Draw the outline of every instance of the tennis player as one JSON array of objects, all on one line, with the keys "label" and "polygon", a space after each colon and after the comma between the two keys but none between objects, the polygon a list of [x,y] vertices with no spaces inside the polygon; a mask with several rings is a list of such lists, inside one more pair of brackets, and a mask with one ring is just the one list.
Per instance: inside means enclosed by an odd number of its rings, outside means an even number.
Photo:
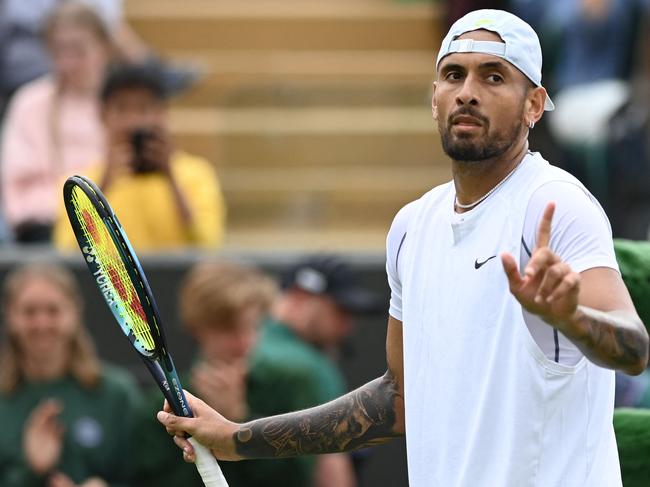
[{"label": "tennis player", "polygon": [[398,212],[388,236],[387,269],[392,292],[387,342],[387,374],[334,401],[313,409],[241,424],[230,423],[193,396],[190,400],[197,417],[186,420],[161,411],[158,416],[190,462],[195,458],[190,444],[179,436],[187,432],[200,440],[220,459],[229,460],[345,451],[382,442],[406,433],[410,486],[472,487],[481,486],[621,486],[621,478],[613,427],[614,369],[637,375],[647,366],[648,336],[618,272],[608,220],[597,201],[577,179],[550,164],[528,148],[528,132],[553,104],[541,83],[542,58],[539,40],[532,28],[516,16],[497,10],[481,10],[467,14],[452,26],[438,53],[432,105],[445,152],[451,158],[453,181],[435,188]]}]

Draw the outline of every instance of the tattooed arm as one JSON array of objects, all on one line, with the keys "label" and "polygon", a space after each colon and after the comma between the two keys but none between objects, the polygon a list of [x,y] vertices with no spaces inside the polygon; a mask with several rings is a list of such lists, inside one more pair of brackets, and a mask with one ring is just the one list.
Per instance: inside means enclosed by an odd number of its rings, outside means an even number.
[{"label": "tattooed arm", "polygon": [[234,460],[258,458],[284,457],[313,454],[343,452],[383,443],[404,433],[403,367],[402,352],[402,323],[390,317],[388,325],[387,350],[388,370],[384,375],[349,393],[326,404],[302,411],[260,419],[241,425],[229,421],[194,396],[187,395],[195,414],[195,418],[180,418],[164,412],[159,413],[158,419],[164,424],[178,446],[183,449],[186,461],[194,461],[193,447],[182,437],[186,432],[211,449],[218,459]]},{"label": "tattooed arm", "polygon": [[397,386],[394,378],[390,371],[383,376],[340,398],[324,405],[303,411],[259,420],[243,425],[234,436],[236,452],[244,458],[277,457],[342,452],[382,443],[398,435],[394,429],[396,422],[395,401],[397,397]]},{"label": "tattooed arm", "polygon": [[645,369],[648,359],[648,337],[646,329],[637,314],[620,275],[615,270],[607,268],[595,268],[580,273],[580,295],[579,304],[573,316],[562,325],[562,331],[592,362],[607,368],[621,370],[632,375],[640,374]]},{"label": "tattooed arm", "polygon": [[555,209],[555,203],[548,203],[539,225],[535,248],[522,276],[513,255],[505,253],[501,256],[511,293],[526,310],[541,317],[546,323],[560,331],[579,348],[588,359],[601,366],[622,371],[632,375],[638,375],[646,368],[648,361],[648,334],[635,309],[630,296],[619,273],[615,270],[607,267],[590,268],[580,273],[574,272],[569,265],[550,249],[551,223]]},{"label": "tattooed arm", "polygon": [[[645,327],[636,313],[633,303],[619,273],[613,269],[604,267],[594,268],[578,273],[573,272],[562,262],[555,263],[550,267],[561,268],[556,277],[550,277],[552,271],[539,267],[541,273],[546,273],[544,277],[521,276],[509,257],[504,263],[511,280],[511,291],[529,312],[539,315],[546,323],[555,328],[575,344],[588,359],[603,367],[623,371],[631,375],[638,375],[646,368],[648,360],[648,335]],[[544,286],[550,281],[555,283],[550,286]]]}]

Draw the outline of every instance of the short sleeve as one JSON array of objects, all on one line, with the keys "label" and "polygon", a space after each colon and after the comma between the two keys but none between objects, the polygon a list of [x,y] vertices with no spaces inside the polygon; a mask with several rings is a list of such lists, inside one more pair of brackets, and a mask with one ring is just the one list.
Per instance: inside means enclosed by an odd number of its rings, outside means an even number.
[{"label": "short sleeve", "polygon": [[573,271],[580,272],[597,267],[608,267],[619,271],[614,249],[611,227],[604,211],[596,199],[587,191],[577,184],[567,181],[553,181],[542,186],[533,193],[529,202],[523,236],[527,249],[532,250],[536,243],[536,233],[546,205],[550,202],[555,202],[556,207],[552,223],[550,247],[562,260],[570,265]]},{"label": "short sleeve", "polygon": [[399,270],[402,256],[402,251],[407,235],[407,229],[413,213],[414,213],[417,201],[413,201],[399,211],[394,219],[388,234],[386,244],[386,270],[388,281],[391,291],[389,315],[402,322],[402,288]]},{"label": "short sleeve", "polygon": [[[536,244],[537,230],[544,211],[549,202],[554,202],[556,206],[552,223],[550,248],[576,272],[582,272],[588,269],[598,267],[607,267],[618,270],[609,222],[605,213],[599,203],[589,192],[576,182],[562,180],[547,183],[538,188],[532,195],[528,205],[523,232],[523,243],[520,258],[520,264],[522,269],[527,265],[530,255]],[[584,355],[575,345],[561,333],[557,334],[537,316],[524,313],[526,323],[531,334],[540,348],[549,359],[568,365],[575,365]]]}]

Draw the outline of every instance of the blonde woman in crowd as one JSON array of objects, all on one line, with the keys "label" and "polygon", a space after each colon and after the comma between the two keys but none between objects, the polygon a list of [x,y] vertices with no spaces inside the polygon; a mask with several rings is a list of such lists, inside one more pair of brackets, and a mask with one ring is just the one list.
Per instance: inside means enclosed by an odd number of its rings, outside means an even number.
[{"label": "blonde woman in crowd", "polygon": [[0,484],[4,487],[122,487],[128,485],[132,472],[129,450],[132,446],[132,431],[139,400],[135,386],[127,373],[100,364],[91,340],[82,322],[82,306],[79,289],[73,276],[65,268],[49,265],[30,265],[13,270],[4,281],[2,303],[4,322],[0,353],[0,415],[3,419],[3,433],[0,437]]},{"label": "blonde woman in crowd", "polygon": [[13,228],[17,242],[47,241],[56,212],[62,177],[81,170],[101,157],[105,145],[99,110],[98,94],[106,67],[113,53],[109,30],[100,17],[93,9],[79,2],[67,1],[57,7],[47,19],[44,34],[52,60],[52,72],[21,87],[11,101],[4,124],[1,159],[2,165],[2,195],[6,221]]}]

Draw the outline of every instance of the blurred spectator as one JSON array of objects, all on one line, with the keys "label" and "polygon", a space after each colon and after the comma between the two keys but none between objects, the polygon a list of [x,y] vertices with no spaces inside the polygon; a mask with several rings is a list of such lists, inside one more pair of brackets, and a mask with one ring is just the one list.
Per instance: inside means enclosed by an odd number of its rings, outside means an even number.
[{"label": "blurred spectator", "polygon": [[[607,208],[609,199],[606,150],[609,120],[626,103],[630,95],[629,80],[634,58],[638,49],[637,40],[643,0],[552,0],[548,2],[538,2],[531,0],[511,0],[514,12],[533,24],[545,41],[545,57],[553,67],[549,84],[557,109],[548,115],[548,124],[553,138],[549,145],[560,144],[563,153],[558,158],[564,167],[582,180]],[[532,140],[531,145],[537,150],[537,140]]]},{"label": "blurred spectator", "polygon": [[[20,86],[50,71],[50,59],[43,44],[41,35],[45,21],[52,11],[69,0],[1,0],[0,5],[0,40],[2,47],[0,51],[0,114],[3,106]],[[171,91],[180,91],[191,85],[197,77],[197,73],[184,68],[164,65],[157,57],[143,42],[123,19],[123,0],[81,0],[98,13],[108,28],[118,53],[127,62],[144,62],[160,66],[166,87]]]},{"label": "blurred spectator", "polygon": [[[257,341],[259,326],[275,298],[276,287],[272,279],[257,270],[236,264],[212,262],[197,264],[185,278],[180,290],[179,305],[182,322],[196,341],[199,353],[188,377],[182,380],[183,384],[231,420],[241,421],[261,414],[286,412],[295,405],[293,396],[301,393],[295,386],[290,396],[283,398],[276,404],[263,383],[264,379],[250,369],[250,358]],[[140,485],[180,485],[187,487],[203,485],[193,465],[186,465],[177,454],[176,448],[154,417],[162,403],[161,394],[156,390],[141,422],[143,430],[140,436],[142,456]],[[230,487],[301,487],[310,485],[306,472],[313,461],[302,459],[270,460],[231,463],[225,461],[221,465]],[[292,375],[284,375],[283,380],[293,383]],[[269,409],[271,402],[280,409]],[[273,363],[270,370],[276,370]]]},{"label": "blurred spectator", "polygon": [[[349,267],[335,257],[313,257],[297,264],[284,278],[285,291],[275,299],[275,287],[268,277],[253,269],[229,263],[199,263],[185,278],[180,293],[180,310],[183,323],[195,339],[200,351],[187,382],[188,388],[230,420],[239,421],[304,409],[329,400],[345,391],[344,381],[336,366],[322,350],[339,345],[351,330],[351,311],[376,310],[379,300],[372,294],[357,285]],[[323,456],[221,463],[222,469],[231,487],[349,487],[357,484],[350,456],[343,454]],[[201,485],[194,468],[182,465],[173,445],[155,419],[155,411],[160,409],[161,400],[158,392],[155,402],[156,406],[142,423],[151,431],[141,436],[156,447],[157,457],[148,456],[143,466],[144,472],[157,472],[172,485]],[[258,327],[272,302],[271,318],[266,320],[258,338]],[[157,485],[158,476],[148,478],[150,485]],[[173,472],[159,469],[166,464]]]},{"label": "blurred spectator", "polygon": [[2,147],[2,192],[6,219],[13,229],[18,242],[48,241],[60,198],[62,177],[79,171],[100,158],[104,147],[104,139],[99,114],[98,92],[111,51],[110,37],[105,25],[95,11],[79,3],[66,1],[46,20],[45,37],[53,62],[53,72],[22,87],[12,101],[5,123]]},{"label": "blurred spectator", "polygon": [[7,487],[41,486],[48,487],[99,487],[128,485],[132,474],[130,449],[134,447],[133,429],[137,408],[137,391],[130,377],[120,370],[100,365],[91,341],[81,320],[82,307],[79,290],[72,275],[63,268],[42,264],[19,268],[8,275],[4,283],[3,296],[4,334],[0,356],[0,415],[3,425],[3,433],[0,437],[0,485]]},{"label": "blurred spectator", "polygon": [[574,0],[562,2],[567,5],[563,12],[559,11],[555,20],[564,26],[562,37],[562,48],[557,62],[553,85],[559,90],[573,86],[605,80],[628,80],[636,48],[639,14],[641,10],[640,0]]},{"label": "blurred spectator", "polygon": [[510,0],[511,10],[535,28],[544,42],[544,58],[552,72],[546,71],[548,84],[553,92],[568,87],[603,80],[628,78],[632,67],[636,41],[636,35],[639,29],[639,14],[644,8],[643,3],[648,0],[550,0],[543,2],[532,0]]},{"label": "blurred spectator", "polygon": [[[142,65],[118,65],[108,72],[101,94],[101,112],[106,134],[107,146],[102,163],[82,172],[98,184],[113,207],[135,248],[141,250],[156,250],[192,246],[215,247],[223,237],[225,208],[215,171],[208,161],[175,149],[168,130],[168,118],[167,93],[156,69]],[[56,245],[62,249],[74,249],[77,245],[61,204],[54,237]]]},{"label": "blurred spectator", "polygon": [[562,27],[561,42],[552,83],[557,93],[555,97],[557,109],[551,116],[551,125],[560,141],[571,144],[604,142],[608,120],[629,96],[629,77],[636,46],[640,8],[639,0],[574,0],[562,2],[563,8],[550,9],[556,13],[552,22]]},{"label": "blurred spectator", "polygon": [[[263,378],[270,404],[274,401],[280,403],[293,395],[300,409],[322,404],[339,396],[347,390],[342,375],[331,358],[351,332],[353,324],[353,313],[366,313],[383,309],[381,300],[358,283],[352,269],[336,256],[310,256],[299,262],[286,273],[282,283],[283,291],[273,308],[271,318],[266,322],[253,360],[252,371]],[[339,487],[356,484],[350,455],[345,454],[318,456],[314,474],[316,486]],[[264,415],[275,413],[269,410]],[[285,377],[293,378],[290,383]]]},{"label": "blurred spectator", "polygon": [[641,20],[638,63],[634,74],[630,98],[625,106],[610,121],[607,159],[610,185],[610,203],[608,208],[614,235],[623,238],[647,240],[650,236],[650,1],[646,0],[645,18]]}]

